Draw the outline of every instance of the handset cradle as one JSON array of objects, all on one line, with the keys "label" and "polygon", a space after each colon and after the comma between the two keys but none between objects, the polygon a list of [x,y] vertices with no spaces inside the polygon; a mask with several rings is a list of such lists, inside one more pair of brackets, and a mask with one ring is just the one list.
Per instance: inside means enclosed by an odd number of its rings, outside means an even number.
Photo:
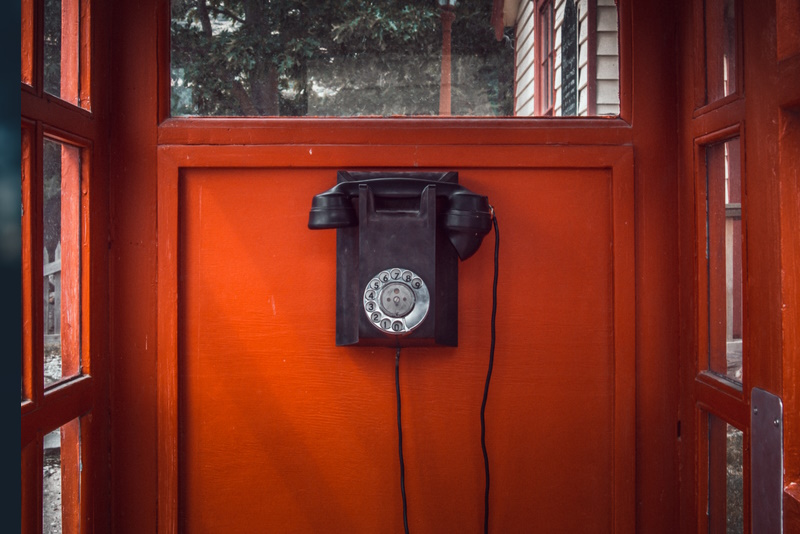
[{"label": "handset cradle", "polygon": [[400,335],[405,345],[425,345],[434,344],[457,346],[458,259],[467,259],[477,251],[484,237],[491,229],[492,213],[486,196],[477,194],[458,184],[458,173],[362,172],[338,171],[338,185],[313,197],[308,225],[310,229],[337,229],[337,317],[336,344],[395,345]]}]

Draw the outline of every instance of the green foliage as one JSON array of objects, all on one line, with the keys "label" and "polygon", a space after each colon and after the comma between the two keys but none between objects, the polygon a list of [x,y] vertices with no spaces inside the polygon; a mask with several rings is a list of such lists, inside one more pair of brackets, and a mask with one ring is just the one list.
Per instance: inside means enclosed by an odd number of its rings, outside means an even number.
[{"label": "green foliage", "polygon": [[[435,0],[345,0],[322,2],[311,0],[172,0],[172,114],[232,116],[253,115],[416,115],[437,113],[441,62],[440,10]],[[465,0],[459,4],[453,29],[453,114],[478,115],[509,114],[513,97],[513,51],[508,43],[495,41],[490,24],[491,1]]]},{"label": "green foliage", "polygon": [[44,90],[55,96],[60,96],[61,82],[61,0],[45,0],[44,9]]}]

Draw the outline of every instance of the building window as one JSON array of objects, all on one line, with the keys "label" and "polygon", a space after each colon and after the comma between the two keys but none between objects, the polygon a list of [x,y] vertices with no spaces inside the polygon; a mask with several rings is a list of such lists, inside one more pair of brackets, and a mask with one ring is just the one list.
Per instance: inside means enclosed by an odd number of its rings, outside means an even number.
[{"label": "building window", "polygon": [[554,65],[556,45],[554,27],[554,12],[552,0],[546,0],[539,6],[539,29],[538,33],[540,37],[539,58],[539,70],[538,77],[540,81],[539,86],[539,114],[546,116],[553,115],[554,93]]},{"label": "building window", "polygon": [[515,91],[514,114],[518,116],[611,116],[620,114],[619,75],[620,56],[617,6],[613,0],[521,0],[506,23],[513,21],[515,29]]},{"label": "building window", "polygon": [[704,146],[706,175],[704,187],[705,197],[705,241],[705,275],[707,280],[708,370],[741,385],[743,379],[744,301],[744,230],[742,222],[743,207],[740,138],[737,136]]},{"label": "building window", "polygon": [[171,116],[332,116],[510,116],[513,112],[513,29],[496,36],[492,30],[492,2],[456,2],[454,7],[441,6],[433,0],[422,2],[373,2],[369,0],[338,0],[326,2],[255,2],[252,10],[247,2],[227,2],[222,10],[217,0],[171,0],[170,73]]}]

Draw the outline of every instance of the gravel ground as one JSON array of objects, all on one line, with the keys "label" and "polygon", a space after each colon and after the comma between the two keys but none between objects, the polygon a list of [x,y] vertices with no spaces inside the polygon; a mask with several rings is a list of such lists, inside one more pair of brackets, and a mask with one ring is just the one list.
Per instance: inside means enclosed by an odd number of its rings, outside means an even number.
[{"label": "gravel ground", "polygon": [[46,449],[44,456],[43,479],[43,534],[61,534],[62,530],[61,519],[61,479],[60,456],[60,449],[55,448],[51,449]]},{"label": "gravel ground", "polygon": [[[43,474],[43,534],[61,534],[62,530],[61,519],[61,481],[60,448],[47,448],[44,453]],[[61,378],[61,361],[60,346],[48,344],[44,348],[44,380],[45,386],[53,383]]]},{"label": "gravel ground", "polygon": [[44,347],[44,382],[46,386],[60,379],[62,371],[60,345],[58,344],[46,344]]}]

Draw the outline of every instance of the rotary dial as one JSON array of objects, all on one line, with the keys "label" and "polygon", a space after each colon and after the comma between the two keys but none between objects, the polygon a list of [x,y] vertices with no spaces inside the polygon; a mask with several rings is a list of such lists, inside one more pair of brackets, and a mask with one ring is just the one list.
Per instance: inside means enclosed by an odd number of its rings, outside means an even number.
[{"label": "rotary dial", "polygon": [[430,302],[430,297],[427,286],[419,276],[410,270],[401,268],[393,268],[382,271],[372,278],[365,289],[363,299],[364,310],[373,326],[386,333],[398,335],[407,334],[419,326],[426,316]]}]

